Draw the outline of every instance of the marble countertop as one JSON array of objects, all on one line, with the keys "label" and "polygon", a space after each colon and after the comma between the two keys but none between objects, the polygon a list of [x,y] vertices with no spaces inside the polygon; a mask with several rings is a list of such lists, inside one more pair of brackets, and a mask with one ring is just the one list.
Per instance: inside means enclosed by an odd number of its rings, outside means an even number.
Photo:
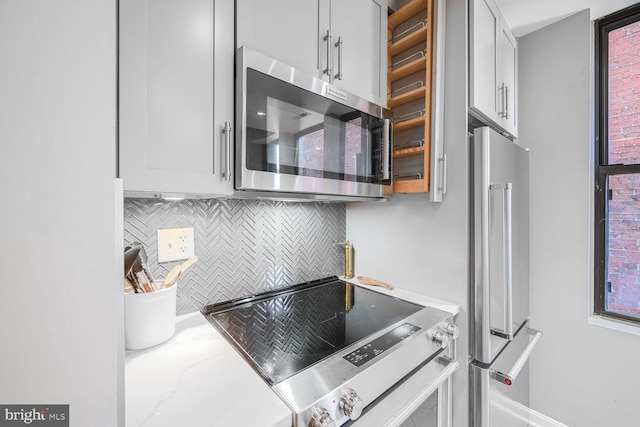
[{"label": "marble countertop", "polygon": [[351,279],[346,279],[341,275],[340,279],[350,283],[368,288],[372,290],[419,304],[425,306],[436,308],[445,311],[449,312],[454,316],[460,313],[461,307],[457,304],[423,295],[414,292],[408,291],[395,287],[391,290],[378,286],[366,286],[361,284],[355,277]]},{"label": "marble countertop", "polygon": [[235,351],[199,312],[177,317],[176,333],[169,341],[149,349],[126,352],[125,367],[126,427],[148,426],[163,427],[188,426],[192,427],[203,426],[242,426],[291,427],[291,413],[287,406],[274,394],[270,388]]},{"label": "marble countertop", "polygon": [[[172,338],[164,343],[146,350],[127,351],[125,358],[126,427],[230,426],[291,427],[292,416],[289,409],[204,317],[199,311],[177,317],[176,332]],[[378,287],[370,287],[376,291],[447,311],[457,315],[461,306],[399,289],[389,290]],[[356,279],[345,280],[360,286]]]}]

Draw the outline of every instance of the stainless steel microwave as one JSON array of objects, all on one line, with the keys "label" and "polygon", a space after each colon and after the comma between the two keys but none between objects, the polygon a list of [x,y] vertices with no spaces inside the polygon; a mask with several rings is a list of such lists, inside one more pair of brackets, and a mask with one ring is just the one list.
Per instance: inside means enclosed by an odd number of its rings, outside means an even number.
[{"label": "stainless steel microwave", "polygon": [[243,46],[236,53],[236,140],[235,197],[268,197],[282,199],[298,199],[358,201],[384,199],[384,185],[391,184],[392,168],[392,132],[389,111],[326,82]]}]

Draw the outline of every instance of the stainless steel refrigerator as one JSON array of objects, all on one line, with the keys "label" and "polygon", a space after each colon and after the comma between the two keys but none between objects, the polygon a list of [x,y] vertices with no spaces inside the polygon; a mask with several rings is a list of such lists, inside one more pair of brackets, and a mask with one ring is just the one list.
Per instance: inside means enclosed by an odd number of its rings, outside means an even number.
[{"label": "stainless steel refrigerator", "polygon": [[529,151],[487,127],[474,129],[471,145],[473,177],[472,198],[472,257],[471,300],[470,304],[471,334],[470,346],[471,354],[470,375],[472,422],[473,427],[508,427],[529,426],[532,412],[529,408],[529,386],[528,359],[543,332],[529,328]]}]

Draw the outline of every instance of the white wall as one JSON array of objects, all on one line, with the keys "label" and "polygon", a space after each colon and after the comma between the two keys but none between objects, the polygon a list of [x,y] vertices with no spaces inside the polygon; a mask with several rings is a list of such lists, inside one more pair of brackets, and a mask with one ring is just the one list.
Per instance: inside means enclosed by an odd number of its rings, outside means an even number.
[{"label": "white wall", "polygon": [[116,103],[116,2],[112,0],[0,0],[0,9],[0,213],[2,282],[0,286],[0,404],[70,404],[71,426],[115,426],[122,420],[122,392],[118,398],[117,389],[123,385],[121,315],[122,290],[115,277],[116,251],[121,254],[122,246],[116,247],[115,217],[118,205],[114,196]]},{"label": "white wall", "polygon": [[531,358],[531,402],[533,408],[571,426],[580,427],[603,426],[630,427],[639,425],[638,393],[640,337],[619,332],[588,324],[590,283],[592,268],[590,257],[592,241],[591,198],[592,185],[591,86],[593,40],[589,12],[585,11],[519,39],[520,143],[531,149],[531,307],[532,326],[546,333]]},{"label": "white wall", "polygon": [[429,203],[427,194],[399,195],[392,197],[390,202],[381,204],[348,205],[347,210],[347,238],[353,242],[356,250],[355,263],[356,274],[371,276],[403,288],[460,304],[463,310],[457,321],[461,334],[458,356],[461,366],[454,378],[454,426],[459,427],[468,427],[468,369],[467,358],[468,350],[466,338],[468,331],[468,235],[469,229],[468,170],[466,90],[466,0],[448,0],[446,12],[446,63],[444,144],[448,159],[448,191],[445,202],[441,204]]}]

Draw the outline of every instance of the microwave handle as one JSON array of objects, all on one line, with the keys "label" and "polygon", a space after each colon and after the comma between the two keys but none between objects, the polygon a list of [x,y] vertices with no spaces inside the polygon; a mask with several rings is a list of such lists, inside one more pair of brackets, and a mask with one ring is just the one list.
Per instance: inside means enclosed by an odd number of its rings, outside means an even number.
[{"label": "microwave handle", "polygon": [[382,140],[382,146],[384,154],[383,161],[383,180],[391,180],[391,172],[392,150],[391,148],[392,144],[392,140],[393,124],[390,119],[384,119],[383,125]]}]

